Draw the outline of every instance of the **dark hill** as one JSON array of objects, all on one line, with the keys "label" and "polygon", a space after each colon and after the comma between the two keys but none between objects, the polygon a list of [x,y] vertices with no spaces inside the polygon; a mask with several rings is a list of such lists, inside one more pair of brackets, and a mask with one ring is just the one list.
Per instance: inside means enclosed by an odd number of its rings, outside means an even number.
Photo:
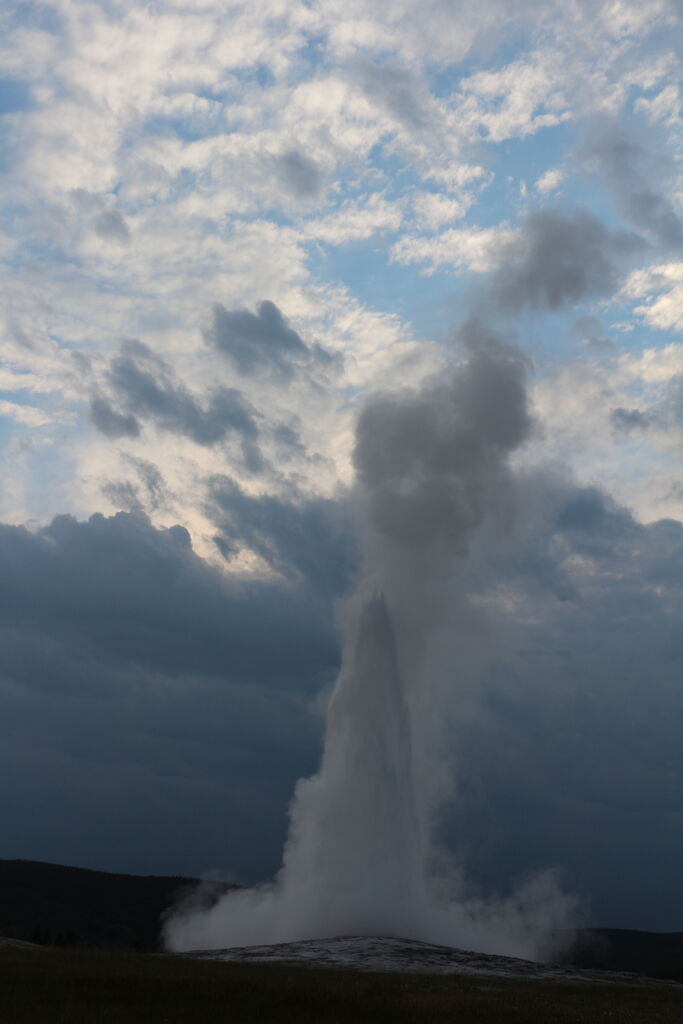
[{"label": "dark hill", "polygon": [[179,877],[125,875],[23,860],[0,860],[0,935],[51,945],[110,946],[152,950],[158,948],[162,916],[172,905],[190,897],[209,903],[231,886],[224,883],[202,883],[195,879]]},{"label": "dark hill", "polygon": [[[189,899],[208,905],[231,886],[225,883],[202,883],[195,879],[180,877],[124,875],[22,860],[0,860],[0,935],[52,945],[107,946],[153,950],[159,948],[159,934],[164,913],[182,900]],[[683,933],[659,933],[611,929],[585,929],[578,932],[573,950],[563,958],[563,962],[579,968],[631,972],[683,981]]]},{"label": "dark hill", "polygon": [[572,952],[564,958],[566,962],[581,968],[640,973],[651,977],[683,981],[683,932],[661,933],[616,929],[584,929],[579,931]]}]

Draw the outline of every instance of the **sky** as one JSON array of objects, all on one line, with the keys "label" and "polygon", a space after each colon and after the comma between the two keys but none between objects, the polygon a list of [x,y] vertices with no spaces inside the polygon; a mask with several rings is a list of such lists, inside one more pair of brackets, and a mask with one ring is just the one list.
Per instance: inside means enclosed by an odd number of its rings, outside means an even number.
[{"label": "sky", "polygon": [[437,825],[444,848],[455,849],[481,892],[506,893],[532,872],[555,866],[602,926],[681,930],[683,837],[683,212],[680,0],[483,0],[475,5],[457,0],[298,0],[7,3],[0,14],[0,334],[0,777],[0,854],[136,873],[213,874],[251,884],[278,870],[292,790],[320,761],[326,701],[340,666],[340,611],[360,572],[357,445],[373,441],[368,402],[434,387],[463,363],[463,336],[485,320],[524,360],[530,421],[510,456],[512,500],[490,508],[459,562],[458,590],[490,629],[490,647],[465,685],[449,668],[444,733],[450,789]]}]

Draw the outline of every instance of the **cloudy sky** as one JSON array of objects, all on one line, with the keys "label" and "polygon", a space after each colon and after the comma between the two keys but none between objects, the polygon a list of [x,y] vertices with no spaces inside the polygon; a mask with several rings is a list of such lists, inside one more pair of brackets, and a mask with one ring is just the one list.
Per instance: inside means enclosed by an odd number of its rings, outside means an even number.
[{"label": "cloudy sky", "polygon": [[570,887],[591,903],[596,924],[683,929],[683,758],[681,750],[683,651],[683,123],[679,77],[683,45],[681,0],[418,0],[297,0],[110,2],[8,0],[0,16],[0,252],[2,288],[0,370],[0,775],[1,854],[140,873],[220,873],[246,882],[277,870],[293,784],[318,764],[327,695],[339,666],[338,603],[356,582],[359,564],[353,459],[357,415],[376,392],[416,388],[459,365],[463,322],[484,317],[524,354],[533,424],[513,457],[515,514],[474,536],[461,571],[471,605],[495,624],[495,641],[449,737],[454,789],[438,828],[484,891],[505,891],[531,871],[556,864]]}]

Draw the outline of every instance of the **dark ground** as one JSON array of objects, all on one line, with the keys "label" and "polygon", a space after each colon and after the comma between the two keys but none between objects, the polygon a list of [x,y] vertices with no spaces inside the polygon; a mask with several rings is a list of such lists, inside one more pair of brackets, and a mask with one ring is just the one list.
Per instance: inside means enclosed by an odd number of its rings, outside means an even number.
[{"label": "dark ground", "polygon": [[683,1018],[683,987],[652,983],[625,985],[578,982],[571,983],[470,977],[360,973],[263,964],[231,964],[120,951],[0,946],[0,1020],[5,1024],[248,1024],[338,1024],[350,1022],[381,1024],[435,1024],[456,1021],[460,1024],[665,1024],[679,1024]]}]

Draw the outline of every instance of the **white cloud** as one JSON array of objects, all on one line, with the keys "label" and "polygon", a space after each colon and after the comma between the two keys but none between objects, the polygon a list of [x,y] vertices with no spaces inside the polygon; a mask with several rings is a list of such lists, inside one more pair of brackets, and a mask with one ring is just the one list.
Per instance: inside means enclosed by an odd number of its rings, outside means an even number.
[{"label": "white cloud", "polygon": [[522,136],[533,133],[544,127],[554,126],[571,117],[562,68],[546,53],[532,58],[515,61],[496,71],[479,71],[462,82],[461,110],[468,119],[479,124],[493,141],[498,142],[514,136]]},{"label": "white cloud", "polygon": [[44,393],[61,390],[62,382],[36,373],[21,373],[5,368],[0,368],[0,391],[10,392],[27,391],[34,393]]},{"label": "white cloud", "polygon": [[0,417],[6,417],[26,426],[37,427],[43,426],[51,422],[51,418],[41,410],[32,406],[20,404],[5,400],[0,400]]},{"label": "white cloud", "polygon": [[533,397],[543,434],[531,446],[527,456],[533,460],[541,453],[562,463],[570,462],[581,480],[601,486],[630,508],[645,522],[668,516],[681,519],[683,515],[682,494],[673,485],[680,476],[681,425],[672,406],[673,392],[683,373],[683,345],[672,345],[632,352],[610,352],[606,358],[578,358],[557,370],[543,373],[535,380]]},{"label": "white cloud", "polygon": [[447,266],[457,270],[466,270],[478,273],[484,273],[496,266],[501,248],[511,242],[516,236],[516,232],[506,227],[482,228],[471,227],[447,230],[436,236],[406,236],[399,240],[391,249],[391,259],[397,263],[406,264],[418,263],[425,264],[427,273],[432,272],[439,267]]},{"label": "white cloud", "polygon": [[461,219],[466,213],[469,205],[466,200],[453,197],[442,193],[426,192],[417,192],[413,198],[413,207],[415,212],[418,227],[429,230],[435,230],[454,220]]},{"label": "white cloud", "polygon": [[666,330],[683,330],[683,263],[668,263],[634,271],[629,277],[623,289],[624,296],[633,299],[645,299],[643,303],[635,307],[634,312],[655,328]]},{"label": "white cloud", "polygon": [[683,345],[673,343],[661,348],[649,348],[637,353],[624,353],[619,359],[620,372],[628,381],[638,384],[642,382],[648,385],[659,385],[668,383],[683,373]]},{"label": "white cloud", "polygon": [[[364,392],[397,375],[414,380],[439,365],[440,347],[417,341],[384,300],[361,302],[348,285],[313,274],[314,242],[370,244],[378,261],[385,245],[388,262],[482,274],[495,265],[500,248],[514,237],[514,225],[450,227],[494,181],[488,147],[495,140],[521,138],[594,109],[596,102],[621,103],[631,90],[648,90],[637,108],[664,125],[677,100],[670,53],[646,48],[647,35],[666,17],[661,3],[553,4],[488,0],[474,6],[459,0],[399,0],[384,10],[363,0],[324,0],[319,4],[265,0],[229,7],[212,0],[144,6],[122,1],[114,13],[81,0],[58,0],[61,27],[53,34],[26,25],[0,41],[8,72],[29,84],[33,102],[20,115],[8,114],[8,204],[0,246],[7,306],[0,388],[31,391],[36,410],[17,415],[53,417],[59,398],[70,412],[82,410],[85,376],[70,357],[73,349],[92,355],[91,383],[100,381],[101,361],[125,337],[139,337],[169,360],[198,395],[211,387],[216,370],[204,356],[201,329],[213,302],[252,309],[264,297],[275,301],[299,331],[344,355],[344,373],[322,397],[303,385],[280,395],[260,381],[243,384],[250,402],[282,418],[299,415],[303,440],[326,463],[287,465],[306,485],[330,493],[336,474],[348,479],[352,416]],[[54,457],[74,510],[84,514],[97,508],[103,477],[123,471],[112,443],[69,426],[69,455]],[[173,494],[197,495],[203,475],[217,470],[223,456],[180,444],[175,451],[151,433],[130,446],[163,469]],[[654,326],[680,325],[679,278],[664,264],[628,281],[639,315]],[[561,170],[552,168],[537,180],[537,191],[547,195],[559,187]],[[514,56],[501,63],[497,44],[510,38],[519,29]],[[199,520],[194,497],[172,513]],[[472,56],[464,79],[457,61]],[[276,473],[263,486],[283,486]]]},{"label": "white cloud", "polygon": [[536,190],[545,196],[558,190],[566,176],[564,171],[558,168],[551,168],[542,174],[536,181]]},{"label": "white cloud", "polygon": [[638,112],[643,112],[651,122],[674,126],[681,124],[681,109],[683,102],[679,85],[671,83],[667,85],[651,98],[639,97],[634,104],[634,109]]},{"label": "white cloud", "polygon": [[335,245],[364,240],[386,231],[394,233],[401,227],[403,216],[401,205],[386,200],[382,194],[374,193],[361,200],[347,200],[332,213],[317,219],[305,221],[302,227],[303,235],[308,239]]},{"label": "white cloud", "polygon": [[[400,0],[379,13],[378,8],[361,0],[327,0],[323,8],[325,21],[329,27],[329,45],[335,57],[342,59],[363,50],[375,55],[391,52],[398,54],[409,63],[427,58],[440,63],[451,63],[462,59],[476,40],[488,35],[495,36],[500,33],[500,17],[504,0],[486,0],[475,7],[460,0]],[[523,20],[531,8],[539,6],[532,2],[526,4],[513,0],[504,7],[509,20]]]}]

